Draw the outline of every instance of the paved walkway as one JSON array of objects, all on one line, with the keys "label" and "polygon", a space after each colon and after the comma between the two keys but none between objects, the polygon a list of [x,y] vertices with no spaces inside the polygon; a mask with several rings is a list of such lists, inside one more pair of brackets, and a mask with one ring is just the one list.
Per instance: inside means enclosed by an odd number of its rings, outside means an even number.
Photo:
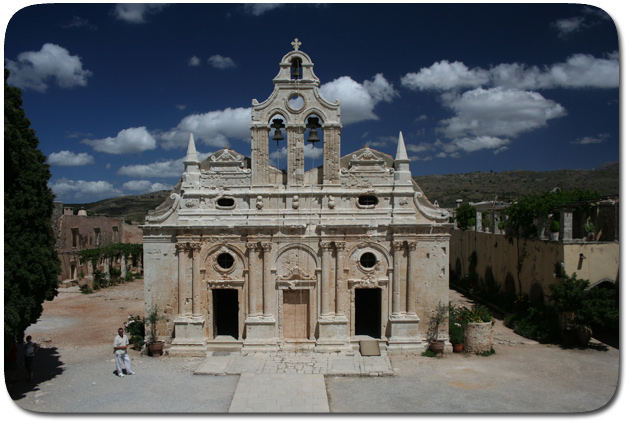
[{"label": "paved walkway", "polygon": [[286,352],[281,351],[270,353],[211,352],[207,354],[206,361],[195,370],[195,375],[241,375],[229,411],[241,413],[248,412],[300,413],[313,412],[329,412],[329,408],[324,376],[392,376],[393,372],[390,361],[385,352],[379,356],[363,356],[357,351],[345,353]]}]

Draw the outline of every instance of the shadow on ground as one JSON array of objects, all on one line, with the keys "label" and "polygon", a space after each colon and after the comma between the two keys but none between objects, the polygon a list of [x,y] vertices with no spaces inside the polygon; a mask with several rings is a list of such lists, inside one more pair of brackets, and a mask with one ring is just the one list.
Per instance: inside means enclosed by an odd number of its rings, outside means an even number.
[{"label": "shadow on ground", "polygon": [[39,390],[39,385],[54,378],[63,373],[64,369],[58,350],[54,347],[48,348],[41,348],[36,352],[33,367],[33,381],[28,381],[26,372],[23,361],[23,352],[18,352],[18,364],[16,368],[7,367],[5,363],[5,383],[9,394],[12,400],[19,400],[25,397],[27,393],[35,390]]}]

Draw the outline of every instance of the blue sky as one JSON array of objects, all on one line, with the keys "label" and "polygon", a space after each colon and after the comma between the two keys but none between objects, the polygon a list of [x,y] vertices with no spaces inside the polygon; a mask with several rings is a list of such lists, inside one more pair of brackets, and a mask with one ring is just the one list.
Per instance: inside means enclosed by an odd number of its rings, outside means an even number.
[{"label": "blue sky", "polygon": [[[9,84],[22,88],[24,107],[51,167],[50,185],[60,202],[78,203],[172,188],[181,176],[187,140],[191,131],[203,156],[227,146],[248,157],[251,99],[262,102],[271,94],[281,58],[292,49],[291,40],[300,38],[302,50],[312,58],[324,98],[341,101],[343,156],[367,145],[393,156],[399,131],[404,134],[414,176],[478,171],[591,169],[607,161],[619,161],[619,47],[616,26],[608,14],[595,7],[570,4],[430,4],[168,4],[56,4],[28,6],[6,17],[4,61],[11,74]],[[320,150],[307,150],[313,166],[320,164]]]}]

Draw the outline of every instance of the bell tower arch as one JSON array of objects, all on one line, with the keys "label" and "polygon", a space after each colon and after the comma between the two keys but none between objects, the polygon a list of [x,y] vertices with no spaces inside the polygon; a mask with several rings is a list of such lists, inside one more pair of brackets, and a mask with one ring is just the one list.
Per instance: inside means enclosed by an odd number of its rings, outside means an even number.
[{"label": "bell tower arch", "polygon": [[259,103],[255,98],[252,102],[251,141],[252,171],[252,186],[267,186],[271,184],[269,177],[269,132],[273,129],[277,129],[278,124],[272,120],[279,115],[284,119],[284,127],[286,132],[287,164],[287,187],[304,186],[304,147],[306,130],[311,129],[307,140],[317,144],[316,128],[322,129],[323,158],[322,184],[338,184],[340,169],[340,131],[342,127],[340,119],[340,101],[329,102],[322,98],[319,92],[320,81],[313,72],[314,64],[308,55],[300,50],[301,42],[296,38],[292,43],[294,49],[281,58],[279,74],[273,79],[274,90],[266,101]]}]

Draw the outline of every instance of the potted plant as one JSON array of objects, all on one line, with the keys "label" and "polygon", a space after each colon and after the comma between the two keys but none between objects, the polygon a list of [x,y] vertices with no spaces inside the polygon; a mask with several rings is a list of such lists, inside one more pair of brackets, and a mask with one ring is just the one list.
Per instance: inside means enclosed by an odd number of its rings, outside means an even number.
[{"label": "potted plant", "polygon": [[157,305],[153,305],[149,311],[149,315],[145,319],[149,326],[150,333],[149,338],[147,345],[151,356],[160,356],[162,353],[164,345],[164,341],[157,341],[157,323],[164,317],[159,315]]},{"label": "potted plant", "polygon": [[453,352],[458,353],[462,352],[463,348],[464,338],[464,331],[463,327],[459,318],[459,313],[461,308],[456,308],[451,302],[449,305],[449,335],[450,341],[453,346]]},{"label": "potted plant", "polygon": [[559,221],[555,220],[552,220],[550,224],[550,236],[552,241],[558,241],[559,237],[560,226]]},{"label": "potted plant", "polygon": [[492,350],[492,339],[494,320],[493,316],[487,308],[481,305],[476,305],[470,309],[462,306],[459,317],[464,327],[464,348],[465,352],[478,353],[486,353]]},{"label": "potted plant", "polygon": [[439,339],[439,329],[442,322],[448,318],[448,307],[440,301],[438,304],[436,309],[431,316],[429,321],[428,338],[429,345],[428,350],[429,350],[435,353],[439,353],[443,354],[445,343],[445,339]]},{"label": "potted plant", "polygon": [[129,340],[133,345],[134,349],[139,350],[141,349],[144,343],[145,331],[145,325],[146,321],[138,315],[134,316],[129,314],[128,320],[125,324],[125,332],[130,336]]},{"label": "potted plant", "polygon": [[586,238],[588,241],[592,241],[596,238],[594,238],[595,228],[596,230],[595,225],[591,223],[591,220],[589,216],[584,226],[584,230],[586,234]]}]

